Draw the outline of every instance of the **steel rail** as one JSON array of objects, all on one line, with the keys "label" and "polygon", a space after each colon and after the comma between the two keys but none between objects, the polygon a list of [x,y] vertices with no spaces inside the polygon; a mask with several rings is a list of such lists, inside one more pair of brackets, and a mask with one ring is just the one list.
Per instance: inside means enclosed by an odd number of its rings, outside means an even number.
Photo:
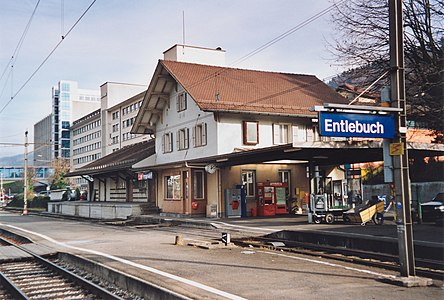
[{"label": "steel rail", "polygon": [[[0,237],[0,239],[12,246],[31,255],[35,261],[54,272],[69,280],[73,282],[97,296],[103,299],[122,300],[124,299],[114,294],[100,286],[94,283],[89,281],[82,277],[52,262],[21,246],[15,244],[7,240]],[[4,285],[15,285],[8,280]],[[15,286],[14,289],[21,291]],[[27,298],[20,298],[23,299],[29,299]]]},{"label": "steel rail", "polygon": [[15,285],[1,272],[0,273],[0,282],[1,284],[4,288],[13,298],[14,299],[21,300],[25,300],[29,299],[20,288],[19,288]]},{"label": "steel rail", "polygon": [[[282,239],[259,237],[248,237],[250,238],[232,239],[235,244],[242,246],[266,247],[273,250],[277,249],[290,252],[315,256],[346,262],[354,263],[396,271],[399,271],[399,257],[394,255],[339,247],[300,242]],[[430,278],[444,280],[444,273],[443,262],[439,261],[431,260],[416,259],[417,265],[416,271],[418,276],[422,276]],[[270,242],[281,242],[286,246],[273,246]],[[251,241],[259,242],[262,244],[257,244],[251,243]]]}]

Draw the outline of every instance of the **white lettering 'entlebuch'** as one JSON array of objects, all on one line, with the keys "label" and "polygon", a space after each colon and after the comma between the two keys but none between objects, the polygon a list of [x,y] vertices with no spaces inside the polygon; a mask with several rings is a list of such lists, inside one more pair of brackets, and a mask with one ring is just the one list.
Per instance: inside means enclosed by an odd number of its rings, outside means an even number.
[{"label": "white lettering 'entlebuch'", "polygon": [[384,125],[378,122],[372,124],[366,123],[362,123],[357,120],[353,122],[349,122],[348,120],[334,121],[331,119],[324,119],[325,128],[324,126],[326,132],[349,133],[353,133],[384,134]]}]

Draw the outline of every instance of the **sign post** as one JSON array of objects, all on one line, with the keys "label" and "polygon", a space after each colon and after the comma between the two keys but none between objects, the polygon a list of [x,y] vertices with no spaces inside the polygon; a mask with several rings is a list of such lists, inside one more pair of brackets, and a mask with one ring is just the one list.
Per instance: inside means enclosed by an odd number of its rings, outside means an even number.
[{"label": "sign post", "polygon": [[407,131],[406,112],[404,60],[402,4],[402,0],[389,0],[389,7],[390,47],[390,65],[391,95],[392,107],[401,109],[401,112],[397,114],[395,121],[398,131],[389,150],[398,150],[393,152],[393,173],[395,189],[395,199],[396,217],[400,263],[400,272],[402,277],[415,276],[415,268],[413,246],[413,235],[410,196],[410,187],[409,174],[408,153],[403,149],[406,142],[406,133]]}]

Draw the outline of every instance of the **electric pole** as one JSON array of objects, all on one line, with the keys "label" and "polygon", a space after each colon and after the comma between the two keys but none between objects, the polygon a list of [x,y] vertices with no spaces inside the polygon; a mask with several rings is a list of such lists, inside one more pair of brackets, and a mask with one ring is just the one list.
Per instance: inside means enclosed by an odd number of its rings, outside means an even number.
[{"label": "electric pole", "polygon": [[28,131],[25,131],[24,158],[24,206],[22,215],[26,215],[28,214],[27,205],[27,200],[28,182],[28,178],[27,180],[28,174]]},{"label": "electric pole", "polygon": [[396,135],[392,143],[403,149],[401,155],[393,155],[393,176],[396,194],[395,199],[396,218],[400,266],[400,272],[402,277],[415,276],[415,269],[413,239],[412,218],[411,214],[409,168],[406,141],[407,126],[406,115],[405,82],[404,59],[404,42],[403,21],[402,0],[389,0],[389,6],[390,48],[390,64],[391,96],[392,106],[403,110],[396,114],[395,121]]}]

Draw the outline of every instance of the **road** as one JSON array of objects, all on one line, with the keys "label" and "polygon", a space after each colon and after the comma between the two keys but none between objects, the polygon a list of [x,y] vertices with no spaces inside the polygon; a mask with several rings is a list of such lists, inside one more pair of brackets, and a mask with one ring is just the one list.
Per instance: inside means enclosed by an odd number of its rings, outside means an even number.
[{"label": "road", "polygon": [[178,246],[174,244],[178,231],[187,239],[209,241],[220,233],[198,229],[168,228],[142,228],[118,227],[90,222],[59,219],[32,215],[24,216],[0,210],[0,227],[28,236],[34,241],[59,250],[77,254],[106,264],[120,270],[196,299],[299,299],[307,298],[318,299],[443,299],[444,291],[442,284],[429,287],[407,288],[384,283],[380,278],[390,278],[399,274],[398,273],[306,256],[255,248],[205,249],[188,246]]}]

